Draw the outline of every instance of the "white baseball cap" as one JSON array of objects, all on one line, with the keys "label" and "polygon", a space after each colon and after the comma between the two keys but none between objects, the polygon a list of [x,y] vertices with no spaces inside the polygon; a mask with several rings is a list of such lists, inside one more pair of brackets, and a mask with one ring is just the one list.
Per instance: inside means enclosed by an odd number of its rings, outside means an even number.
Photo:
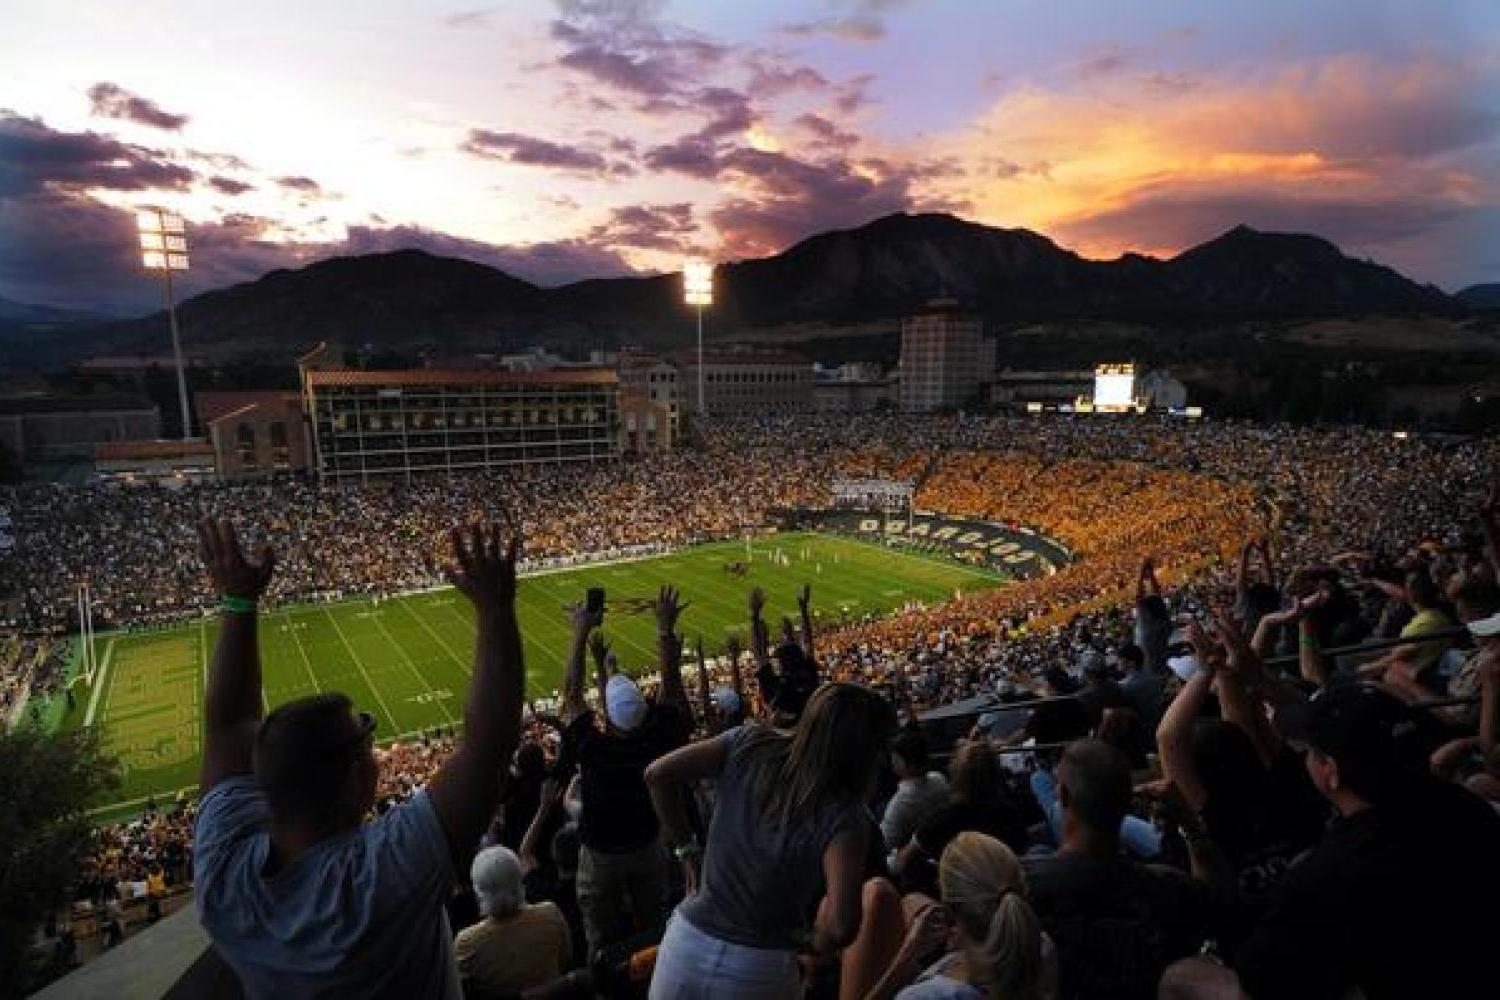
[{"label": "white baseball cap", "polygon": [[1467,627],[1471,635],[1477,638],[1488,638],[1500,636],[1500,611],[1487,617],[1468,623]]}]

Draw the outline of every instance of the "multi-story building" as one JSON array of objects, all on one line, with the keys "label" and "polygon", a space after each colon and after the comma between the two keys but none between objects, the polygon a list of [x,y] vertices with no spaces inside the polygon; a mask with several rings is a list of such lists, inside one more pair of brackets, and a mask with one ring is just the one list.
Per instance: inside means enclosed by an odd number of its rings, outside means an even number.
[{"label": "multi-story building", "polygon": [[935,300],[924,310],[903,320],[902,327],[900,385],[899,395],[901,409],[906,412],[929,412],[946,408],[964,406],[978,401],[983,383],[991,376],[994,366],[994,341],[983,338],[983,321],[951,300]]},{"label": "multi-story building", "polygon": [[303,417],[301,396],[295,389],[228,392],[201,392],[194,397],[198,423],[213,449],[218,476],[223,479],[245,479],[275,474],[304,471],[310,467],[313,451],[306,422]]},{"label": "multi-story building", "polygon": [[370,371],[318,370],[303,366],[303,400],[313,433],[315,469],[325,478],[340,479],[397,476],[501,466],[615,459],[620,456],[619,385],[615,372],[601,369],[572,369],[547,371],[441,370]]},{"label": "multi-story building", "polygon": [[0,444],[17,463],[89,459],[95,445],[101,443],[158,438],[161,430],[161,418],[157,405],[140,395],[101,394],[91,395],[29,395],[0,398]]},{"label": "multi-story building", "polygon": [[[704,354],[702,369],[703,410],[710,416],[769,414],[812,411],[814,405],[814,368],[808,359],[787,351],[728,350],[717,349]],[[682,410],[690,414],[698,412],[699,367],[697,351],[683,351],[675,356]]]},{"label": "multi-story building", "polygon": [[622,394],[640,395],[653,405],[665,407],[666,417],[670,425],[670,434],[674,438],[680,426],[682,400],[680,394],[680,374],[676,366],[659,356],[635,350],[621,351],[615,363]]}]

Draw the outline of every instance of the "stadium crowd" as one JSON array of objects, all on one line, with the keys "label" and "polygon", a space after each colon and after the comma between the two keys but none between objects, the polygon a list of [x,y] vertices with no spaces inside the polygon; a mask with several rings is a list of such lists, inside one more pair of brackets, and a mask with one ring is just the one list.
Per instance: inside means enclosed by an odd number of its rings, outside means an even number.
[{"label": "stadium crowd", "polygon": [[[512,509],[531,557],[557,557],[652,541],[686,542],[746,531],[776,507],[823,504],[833,474],[920,477],[917,507],[1033,525],[1070,546],[1079,559],[1053,575],[875,621],[817,627],[810,607],[776,637],[751,600],[746,650],[685,672],[676,615],[691,594],[658,599],[659,661],[633,682],[599,639],[600,615],[579,606],[561,703],[530,712],[516,690],[476,700],[481,684],[514,674],[513,558],[496,537],[457,540],[458,584],[486,617],[464,733],[360,753],[366,731],[345,701],[272,714],[249,745],[216,755],[211,731],[194,861],[204,922],[250,994],[350,989],[371,995],[997,997],[1374,997],[1467,995],[1488,978],[1484,923],[1469,914],[1500,889],[1500,607],[1494,441],[1434,445],[1370,431],[949,418],[928,423],[777,421],[711,427],[700,449],[636,465],[343,491],[274,487],[113,494],[121,523],[138,527],[153,504],[181,519],[152,538],[122,542],[121,567],[150,550],[173,567],[110,596],[113,615],[214,606],[197,561],[184,557],[195,518],[233,511],[281,556],[270,576],[210,529],[204,552],[230,620],[253,617],[254,601],[433,582],[444,561],[430,543],[441,527]],[[46,589],[80,570],[36,551],[73,516],[62,502],[41,513],[12,497],[28,613],[55,622],[67,607]],[[1022,707],[983,715],[941,768],[939,733],[913,724],[919,710],[976,696]],[[161,861],[155,833],[101,831],[99,873]],[[309,510],[336,517],[345,504],[384,527],[334,555]],[[303,863],[311,850],[359,830],[360,863]],[[339,762],[303,776],[273,766],[277,744]],[[247,668],[227,627],[210,685]],[[1365,638],[1422,639],[1353,658],[1326,651]],[[294,874],[295,888],[267,895],[259,865]],[[340,913],[309,905],[303,892],[357,900]],[[475,743],[491,769],[475,780]],[[343,811],[317,810],[314,788]]]}]

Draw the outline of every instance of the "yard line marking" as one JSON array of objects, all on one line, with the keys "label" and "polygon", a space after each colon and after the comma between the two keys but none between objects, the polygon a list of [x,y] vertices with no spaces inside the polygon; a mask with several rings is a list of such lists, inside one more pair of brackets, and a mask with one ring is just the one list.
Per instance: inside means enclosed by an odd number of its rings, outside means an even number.
[{"label": "yard line marking", "polygon": [[381,694],[380,690],[375,684],[335,618],[328,609],[323,608],[324,614],[334,626],[335,631],[354,662],[358,670],[370,688],[377,702],[386,715],[394,731],[399,729],[390,710]]},{"label": "yard line marking", "polygon": [[101,695],[106,685],[106,678],[110,678],[109,669],[116,641],[113,637],[108,642],[105,653],[100,665],[95,685],[91,695],[84,722],[85,726],[92,725]]},{"label": "yard line marking", "polygon": [[288,631],[292,634],[293,640],[303,662],[309,677],[317,693],[322,693],[322,688],[317,679],[316,675],[311,666],[310,660],[297,635],[297,629],[289,626],[293,625],[289,611],[283,610],[282,615]]},{"label": "yard line marking", "polygon": [[448,723],[453,723],[453,717],[444,704],[444,699],[437,697],[435,690],[422,674],[418,671],[415,663],[405,649],[384,625],[381,613],[377,611],[373,616],[378,629],[384,634],[392,646],[406,662],[409,669],[424,687],[427,693],[433,695],[433,700],[439,707]]},{"label": "yard line marking", "polygon": [[[472,677],[472,667],[464,661],[440,635],[420,616],[413,611],[406,600],[400,600],[395,602],[426,631],[446,652],[449,657],[462,669]],[[450,605],[437,605],[441,606],[452,606]]]}]

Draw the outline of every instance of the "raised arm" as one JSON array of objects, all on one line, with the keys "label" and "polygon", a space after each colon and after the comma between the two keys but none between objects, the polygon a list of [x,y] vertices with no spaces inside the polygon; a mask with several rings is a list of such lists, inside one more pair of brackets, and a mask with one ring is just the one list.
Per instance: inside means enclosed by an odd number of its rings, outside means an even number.
[{"label": "raised arm", "polygon": [[1279,741],[1265,714],[1259,697],[1252,692],[1260,687],[1262,670],[1260,661],[1239,629],[1225,615],[1215,619],[1216,630],[1224,644],[1226,652],[1225,664],[1216,676],[1216,688],[1224,719],[1242,730],[1250,737],[1263,766],[1270,768],[1275,759]]},{"label": "raised arm", "polygon": [[583,602],[571,607],[571,619],[573,634],[565,670],[561,715],[564,724],[570,723],[587,709],[584,693],[584,677],[585,655],[590,633],[602,623],[602,614],[591,613]]},{"label": "raised arm", "polygon": [[681,672],[682,641],[676,630],[677,618],[691,604],[681,600],[680,594],[673,586],[662,586],[655,607],[657,620],[659,664],[661,675],[661,698],[664,703],[675,706],[691,720],[692,710]]},{"label": "raised arm", "polygon": [[451,533],[454,561],[446,569],[447,578],[474,606],[477,630],[473,674],[466,699],[464,732],[455,750],[431,781],[427,793],[446,833],[457,870],[464,871],[497,804],[501,774],[518,746],[525,679],[521,640],[515,607],[516,563],[521,539],[515,533],[506,539],[497,525],[471,528],[466,539],[457,527]]},{"label": "raised arm", "polygon": [[1241,550],[1236,573],[1236,597],[1242,601],[1246,598],[1251,581],[1250,576],[1250,564],[1255,545],[1254,540],[1244,542]]},{"label": "raised arm", "polygon": [[1156,736],[1161,768],[1164,779],[1174,784],[1194,809],[1200,809],[1207,803],[1207,793],[1192,758],[1192,733],[1214,678],[1212,659],[1217,653],[1195,621],[1189,628],[1200,669],[1185,684],[1163,714]]},{"label": "raised arm", "polygon": [[801,643],[806,654],[809,659],[815,659],[813,626],[811,611],[811,584],[804,584],[798,595],[797,600],[800,616]]},{"label": "raised arm", "polygon": [[1160,595],[1161,591],[1160,585],[1156,575],[1156,565],[1153,557],[1148,556],[1143,559],[1138,579],[1137,594],[1138,599],[1150,596]]},{"label": "raised arm", "polygon": [[613,672],[613,654],[601,630],[596,628],[590,633],[587,645],[594,664],[594,673],[598,702],[601,706],[605,704],[609,679]]},{"label": "raised arm", "polygon": [[206,792],[225,777],[251,773],[255,737],[262,715],[261,667],[258,650],[257,605],[274,573],[275,557],[269,546],[262,546],[256,564],[245,559],[230,521],[205,519],[198,524],[201,557],[221,602],[221,625],[205,694],[204,741],[199,790]]},{"label": "raised arm", "polygon": [[716,732],[718,728],[715,723],[716,715],[712,701],[711,689],[707,674],[707,669],[702,637],[698,636],[696,645],[697,667],[699,697],[701,706],[702,718],[705,728],[710,732]]},{"label": "raised arm", "polygon": [[769,632],[763,617],[765,598],[763,590],[759,587],[754,587],[748,595],[748,603],[750,618],[750,649],[758,668],[770,666]]},{"label": "raised arm", "polygon": [[729,660],[731,677],[731,683],[743,711],[748,715],[750,708],[740,666],[740,659],[742,650],[740,636],[732,632],[726,639],[725,653]]}]

